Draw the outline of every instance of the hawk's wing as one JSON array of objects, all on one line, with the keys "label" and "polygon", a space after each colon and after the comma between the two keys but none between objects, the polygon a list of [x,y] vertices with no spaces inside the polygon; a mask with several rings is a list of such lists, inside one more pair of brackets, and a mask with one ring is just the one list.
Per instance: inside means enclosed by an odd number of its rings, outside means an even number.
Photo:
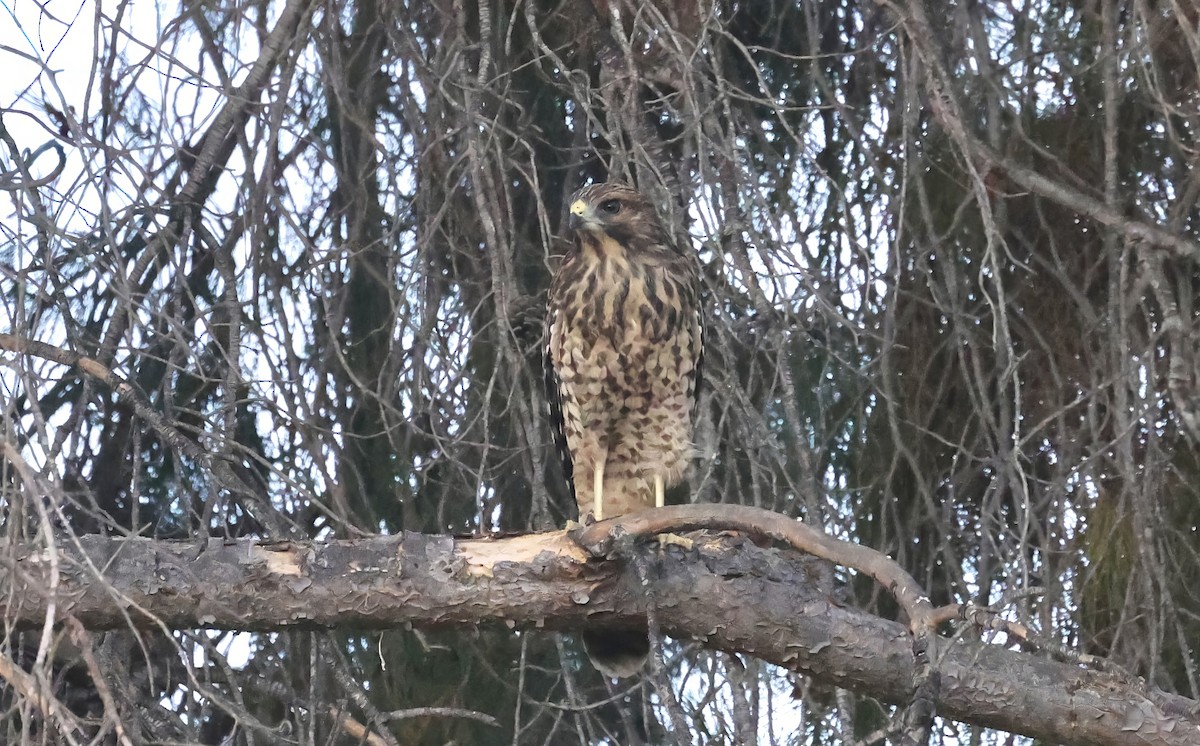
[{"label": "hawk's wing", "polygon": [[702,287],[698,273],[696,283],[696,322],[698,330],[699,343],[695,366],[693,373],[693,381],[691,423],[693,430],[696,426],[696,422],[700,414],[701,388],[703,381],[703,368],[707,331],[704,315],[702,311],[703,305],[700,298]]},{"label": "hawk's wing", "polygon": [[546,331],[546,344],[543,349],[543,366],[544,380],[552,433],[571,501],[576,502],[573,460],[567,442],[562,402],[562,394],[560,380],[552,361],[549,342],[550,327],[554,319],[555,312],[552,308],[547,318]]}]

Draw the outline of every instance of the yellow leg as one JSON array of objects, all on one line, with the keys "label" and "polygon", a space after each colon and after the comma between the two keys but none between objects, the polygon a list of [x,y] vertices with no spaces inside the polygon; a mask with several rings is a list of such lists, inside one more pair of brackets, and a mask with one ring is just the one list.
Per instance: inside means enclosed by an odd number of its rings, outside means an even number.
[{"label": "yellow leg", "polygon": [[665,490],[664,479],[661,474],[654,474],[654,484],[655,506],[657,508],[661,508],[665,506]]},{"label": "yellow leg", "polygon": [[594,501],[593,514],[596,521],[603,520],[603,479],[606,456],[606,452],[598,460],[595,467],[593,478],[593,493]]}]

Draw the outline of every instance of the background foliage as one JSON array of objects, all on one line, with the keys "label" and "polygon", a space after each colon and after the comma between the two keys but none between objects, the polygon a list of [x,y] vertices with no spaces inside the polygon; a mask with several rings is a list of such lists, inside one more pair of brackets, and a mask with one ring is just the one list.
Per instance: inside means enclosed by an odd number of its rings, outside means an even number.
[{"label": "background foliage", "polygon": [[[12,63],[0,132],[0,328],[92,359],[133,383],[161,417],[137,411],[94,377],[36,355],[0,354],[0,494],[7,545],[69,541],[69,534],[347,537],[404,530],[466,534],[550,529],[572,516],[552,451],[540,383],[541,314],[569,193],[589,179],[633,180],[659,203],[680,238],[701,253],[710,320],[696,466],[675,500],[743,503],[776,510],[896,556],[939,602],[992,603],[1056,641],[1115,660],[1167,690],[1198,698],[1200,537],[1200,353],[1197,132],[1200,121],[1195,7],[1164,0],[979,2],[522,0],[187,2],[18,5],[0,54]],[[473,632],[104,634],[91,641],[125,729],[151,741],[358,743],[345,719],[385,724],[375,735],[386,743],[633,743],[662,738],[660,699],[648,682],[606,683],[584,663],[572,637],[488,628]],[[840,743],[879,727],[889,708],[758,662],[671,643],[664,662],[697,742]],[[2,653],[39,675],[78,715],[114,721],[67,637],[9,632]],[[44,738],[39,711],[5,688],[0,741]],[[832,572],[825,582],[843,602],[894,614],[870,582]],[[936,740],[995,742],[996,735],[947,722]]]}]

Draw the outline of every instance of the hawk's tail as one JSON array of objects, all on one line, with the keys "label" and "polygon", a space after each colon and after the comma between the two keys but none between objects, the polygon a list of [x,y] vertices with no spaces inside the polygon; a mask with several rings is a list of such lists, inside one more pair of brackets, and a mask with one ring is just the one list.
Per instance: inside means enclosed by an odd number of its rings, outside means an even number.
[{"label": "hawk's tail", "polygon": [[603,631],[587,631],[582,634],[582,640],[585,651],[594,666],[604,675],[613,678],[622,678],[632,676],[639,672],[647,659],[650,650],[649,639],[646,632],[626,630],[607,630]]}]

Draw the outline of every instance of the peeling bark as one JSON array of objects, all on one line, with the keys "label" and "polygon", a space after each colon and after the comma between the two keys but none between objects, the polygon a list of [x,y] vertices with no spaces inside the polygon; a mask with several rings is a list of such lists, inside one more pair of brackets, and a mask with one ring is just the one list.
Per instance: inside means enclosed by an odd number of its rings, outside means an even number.
[{"label": "peeling bark", "polygon": [[[562,531],[500,539],[459,539],[410,533],[330,543],[237,541],[177,542],[87,536],[58,544],[60,583],[54,598],[59,618],[74,617],[91,630],[163,623],[173,628],[272,630],[290,627],[376,628],[494,623],[559,630],[645,626],[646,593],[626,563],[593,559]],[[762,549],[741,538],[705,535],[693,549],[643,547],[662,631],[680,639],[696,639],[713,648],[746,653],[890,703],[907,701],[912,673],[911,639],[905,625],[839,605],[809,579],[808,558],[789,550]],[[981,643],[937,637],[933,655],[940,681],[939,715],[1064,744],[1200,744],[1196,703],[1077,666]],[[51,600],[49,556],[8,547],[16,562],[0,570],[0,614],[20,628],[40,625]]]}]

